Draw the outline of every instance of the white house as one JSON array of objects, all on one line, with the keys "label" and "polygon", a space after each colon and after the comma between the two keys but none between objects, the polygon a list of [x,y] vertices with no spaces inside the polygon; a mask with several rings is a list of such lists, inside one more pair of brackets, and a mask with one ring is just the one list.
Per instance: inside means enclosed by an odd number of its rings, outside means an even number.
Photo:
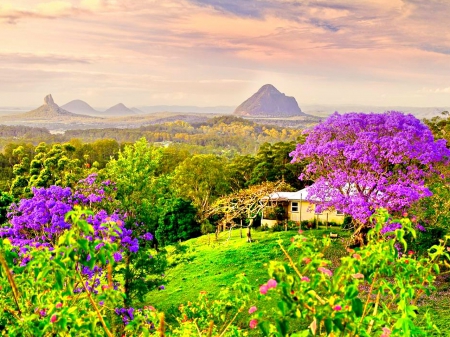
[{"label": "white house", "polygon": [[315,212],[315,203],[307,200],[308,188],[307,188],[294,192],[275,192],[264,198],[267,204],[263,211],[263,216],[261,220],[261,225],[271,227],[284,220],[291,220],[299,223],[303,221],[313,222],[318,221],[324,223],[335,222],[333,223],[342,224],[344,220],[344,213],[335,210],[329,211],[324,211],[320,213]]}]

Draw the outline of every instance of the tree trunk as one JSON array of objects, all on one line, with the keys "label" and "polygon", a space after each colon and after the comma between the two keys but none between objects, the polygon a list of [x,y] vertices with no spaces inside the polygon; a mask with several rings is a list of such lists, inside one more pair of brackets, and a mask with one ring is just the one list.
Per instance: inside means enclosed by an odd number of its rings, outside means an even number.
[{"label": "tree trunk", "polygon": [[248,227],[247,236],[247,242],[250,243],[252,242],[251,233],[251,227],[253,223],[253,219],[250,219],[250,222]]},{"label": "tree trunk", "polygon": [[244,220],[240,219],[240,237],[243,238],[242,227],[243,229],[243,221]]}]

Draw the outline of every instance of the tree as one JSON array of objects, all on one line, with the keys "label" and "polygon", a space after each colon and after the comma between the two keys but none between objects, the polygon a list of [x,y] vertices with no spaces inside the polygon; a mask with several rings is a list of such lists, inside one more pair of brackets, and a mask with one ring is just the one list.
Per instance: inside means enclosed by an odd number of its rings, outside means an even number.
[{"label": "tree", "polygon": [[431,192],[424,184],[424,179],[434,172],[436,163],[447,161],[450,153],[444,140],[435,141],[429,128],[412,115],[405,115],[399,112],[391,111],[383,114],[350,113],[342,115],[336,113],[310,131],[304,144],[298,144],[296,150],[291,153],[295,161],[306,159],[311,161],[299,179],[312,179],[316,183],[309,188],[308,198],[320,201],[317,206],[318,211],[331,208],[335,208],[352,216],[362,228],[377,208],[383,207],[393,211],[402,211],[418,199],[430,196]]},{"label": "tree", "polygon": [[232,219],[248,219],[247,232],[247,238],[248,242],[251,242],[251,228],[255,219],[270,202],[269,195],[277,191],[289,191],[293,189],[283,181],[276,182],[264,182],[258,185],[254,185],[247,188],[220,198],[214,203],[207,213],[209,215],[224,215],[219,225],[218,231],[221,225],[223,228],[228,223],[232,224],[230,228],[236,227]]},{"label": "tree", "polygon": [[155,233],[155,236],[161,245],[166,245],[176,243],[180,240],[187,240],[199,236],[201,233],[200,226],[196,219],[197,210],[190,201],[187,201],[180,198],[171,198],[166,201],[163,213],[159,219],[158,227]]},{"label": "tree", "polygon": [[[116,202],[110,205],[113,209],[117,207],[127,216],[125,220],[125,229],[133,231],[138,236],[140,245],[145,245],[147,240],[145,238],[146,233],[155,233],[157,227],[159,214],[158,199],[164,200],[164,190],[168,185],[164,176],[157,176],[161,155],[161,150],[150,146],[145,138],[141,138],[135,144],[127,146],[118,155],[118,159],[113,159],[107,164],[105,173],[109,179],[116,183]],[[125,303],[128,307],[136,297],[142,298],[154,284],[146,277],[153,272],[155,259],[149,260],[147,251],[143,249],[135,254],[125,252],[124,261],[125,267],[120,271],[123,275],[126,298]]]},{"label": "tree", "polygon": [[225,158],[213,155],[195,155],[192,157],[188,158],[177,167],[174,173],[173,183],[180,196],[192,201],[193,205],[198,209],[200,222],[205,219],[205,215],[211,204],[219,197],[226,194],[230,190],[229,181],[229,175],[227,169],[227,161]]}]

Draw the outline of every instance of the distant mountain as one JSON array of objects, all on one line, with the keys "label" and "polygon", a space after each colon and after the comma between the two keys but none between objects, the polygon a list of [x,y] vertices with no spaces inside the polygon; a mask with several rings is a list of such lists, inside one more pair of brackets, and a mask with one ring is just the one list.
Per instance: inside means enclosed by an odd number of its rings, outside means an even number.
[{"label": "distant mountain", "polygon": [[133,107],[130,109],[137,114],[144,114],[145,112],[137,108]]},{"label": "distant mountain", "polygon": [[77,99],[65,104],[61,106],[61,108],[73,113],[79,114],[94,115],[98,115],[100,112],[96,110],[87,103],[84,101]]},{"label": "distant mountain", "polygon": [[49,121],[54,120],[60,121],[76,119],[80,119],[93,118],[93,117],[85,115],[76,114],[65,110],[58,106],[54,101],[51,94],[48,94],[44,99],[44,104],[38,108],[28,112],[19,114],[5,116],[1,119],[12,120],[10,119],[19,120],[40,120]]},{"label": "distant mountain", "polygon": [[105,117],[118,116],[136,115],[137,113],[131,109],[130,109],[123,104],[121,103],[118,104],[106,110],[103,114]]},{"label": "distant mountain", "polygon": [[255,94],[238,106],[234,112],[234,115],[252,117],[281,117],[306,116],[299,107],[297,102],[294,97],[287,96],[279,91],[271,84],[266,84],[259,89]]},{"label": "distant mountain", "polygon": [[326,117],[332,114],[336,111],[342,114],[350,112],[361,112],[368,113],[372,112],[377,113],[382,113],[386,111],[399,111],[407,114],[411,114],[420,120],[425,118],[430,119],[437,116],[440,116],[443,111],[450,111],[450,107],[428,107],[394,106],[375,106],[351,104],[338,104],[334,105],[330,104],[312,104],[310,105],[303,105],[303,110],[306,114],[322,117]]},{"label": "distant mountain", "polygon": [[209,107],[189,106],[167,105],[158,105],[154,106],[140,106],[139,109],[145,113],[166,112],[189,113],[204,113],[225,114],[230,114],[234,111],[235,107],[231,106],[213,106]]}]

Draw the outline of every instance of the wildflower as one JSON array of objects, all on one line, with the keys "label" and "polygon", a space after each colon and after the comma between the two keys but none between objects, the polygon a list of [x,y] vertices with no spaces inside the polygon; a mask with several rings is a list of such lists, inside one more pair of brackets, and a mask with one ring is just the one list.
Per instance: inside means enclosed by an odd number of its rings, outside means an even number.
[{"label": "wildflower", "polygon": [[328,269],[323,267],[319,267],[318,270],[320,272],[330,277],[333,275],[332,271]]},{"label": "wildflower", "polygon": [[159,290],[165,290],[165,286],[164,285],[160,285],[159,288]]},{"label": "wildflower", "polygon": [[277,286],[277,281],[273,279],[271,279],[267,282],[267,286],[269,289],[274,288]]},{"label": "wildflower", "polygon": [[252,308],[251,306],[248,312],[250,313],[248,314],[250,314],[254,313],[257,309],[257,307],[256,306],[252,306]]},{"label": "wildflower", "polygon": [[257,327],[258,321],[256,319],[252,319],[249,324],[249,326],[251,329],[255,329]]},{"label": "wildflower", "polygon": [[153,239],[153,235],[150,233],[148,232],[144,234],[144,236],[143,234],[141,238],[147,241],[152,241]]},{"label": "wildflower", "polygon": [[120,252],[115,252],[113,255],[113,257],[115,261],[116,262],[120,262],[122,260],[122,256]]},{"label": "wildflower", "polygon": [[310,263],[311,261],[312,260],[308,257],[305,257],[305,259],[304,257],[302,261],[306,264]]},{"label": "wildflower", "polygon": [[352,255],[353,257],[354,258],[358,260],[361,260],[361,256],[358,254],[356,253]]},{"label": "wildflower", "polygon": [[364,275],[360,273],[355,273],[357,274],[352,274],[351,276],[356,279],[363,279],[364,277]]},{"label": "wildflower", "polygon": [[52,315],[50,320],[52,324],[53,323],[57,321],[57,317],[54,313],[54,315]]},{"label": "wildflower", "polygon": [[333,308],[333,310],[338,311],[342,310],[342,307],[339,305],[335,305]]},{"label": "wildflower", "polygon": [[424,232],[426,231],[425,227],[423,225],[419,224],[417,224],[416,227],[419,231]]},{"label": "wildflower", "polygon": [[102,306],[104,305],[104,301],[99,301],[99,305]]},{"label": "wildflower", "polygon": [[267,288],[269,287],[265,284],[261,286],[260,289],[260,293],[264,295],[266,294],[269,288]]},{"label": "wildflower", "polygon": [[310,279],[308,277],[304,276],[301,278],[301,281],[306,282],[310,282]]},{"label": "wildflower", "polygon": [[383,334],[379,337],[389,337],[391,333],[391,330],[389,328],[386,327],[382,328],[383,332]]},{"label": "wildflower", "polygon": [[64,305],[60,302],[59,302],[55,305],[56,308],[60,308]]}]

